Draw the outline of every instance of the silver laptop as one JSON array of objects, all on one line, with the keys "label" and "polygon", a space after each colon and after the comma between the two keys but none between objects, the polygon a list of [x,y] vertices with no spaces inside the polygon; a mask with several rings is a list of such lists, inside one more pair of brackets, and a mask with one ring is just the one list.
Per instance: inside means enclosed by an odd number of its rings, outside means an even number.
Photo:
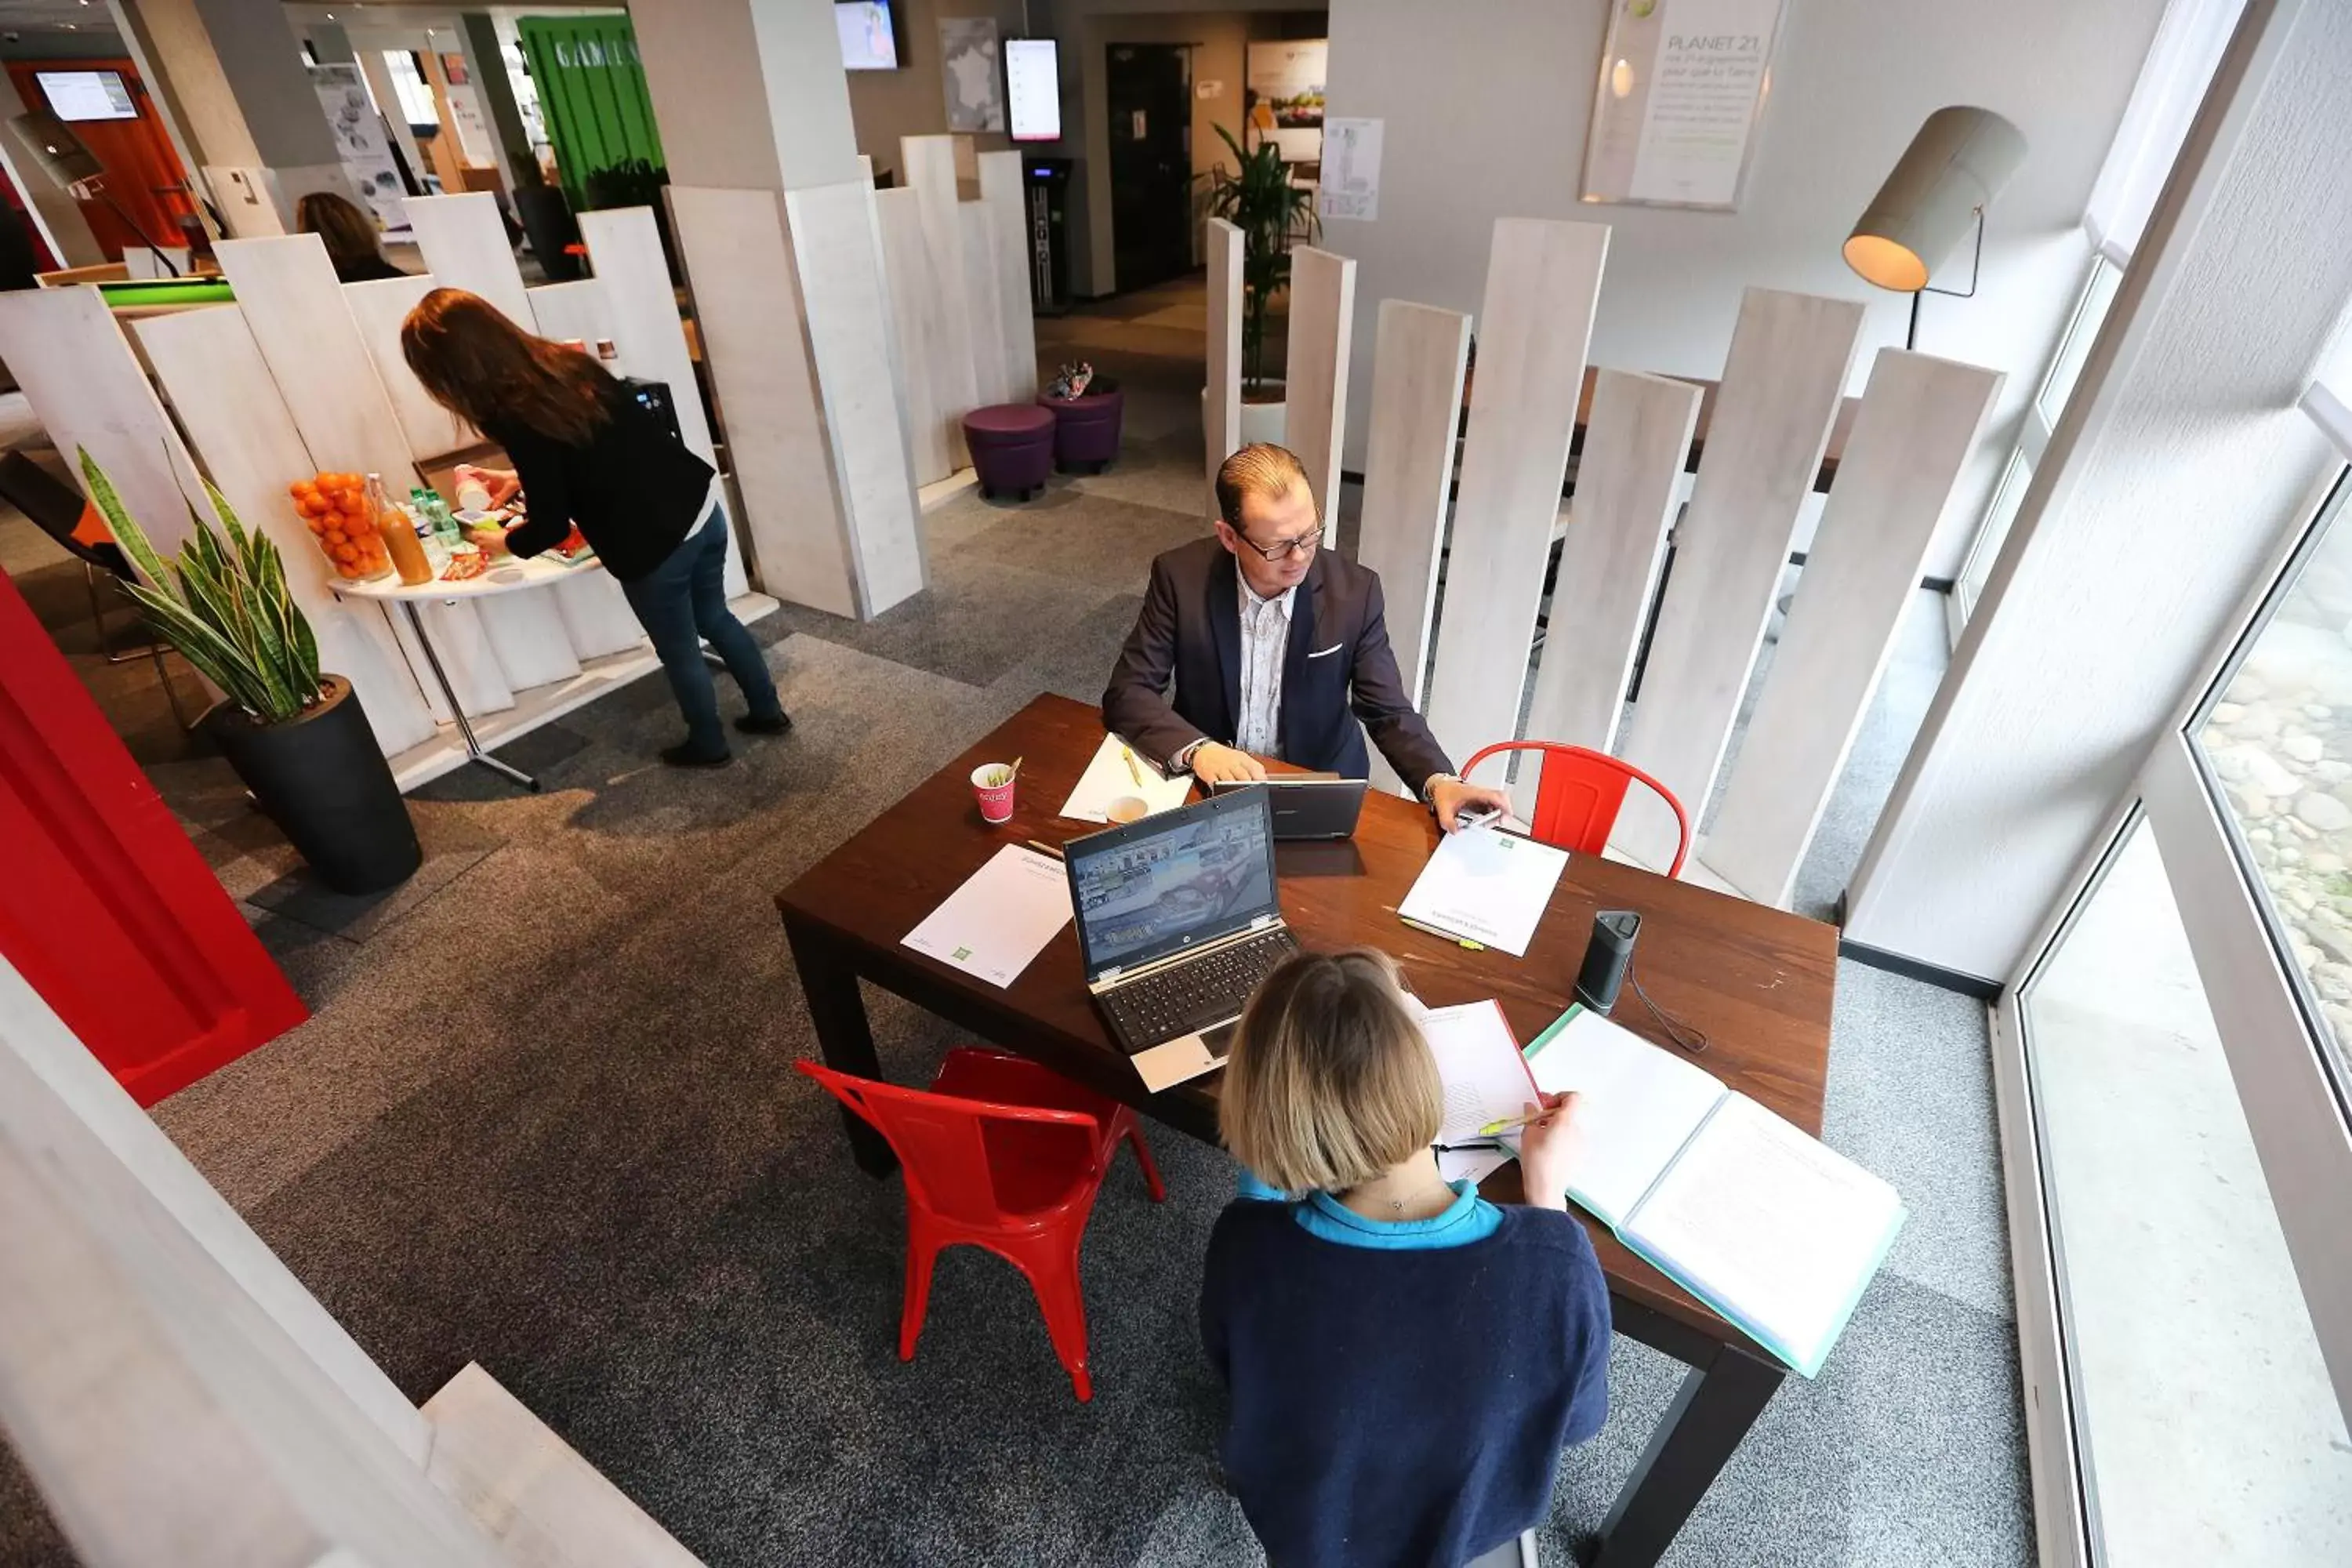
[{"label": "silver laptop", "polygon": [[1216,1068],[1244,1004],[1261,979],[1298,947],[1278,909],[1272,813],[1267,791],[1250,789],[1068,841],[1064,847],[1087,983],[1111,1037],[1131,1058],[1147,1086],[1155,1092]]}]

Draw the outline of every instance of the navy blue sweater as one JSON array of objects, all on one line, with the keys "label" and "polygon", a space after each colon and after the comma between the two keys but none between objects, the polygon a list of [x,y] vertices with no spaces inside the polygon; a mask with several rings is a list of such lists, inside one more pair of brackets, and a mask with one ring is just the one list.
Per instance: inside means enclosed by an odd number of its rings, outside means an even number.
[{"label": "navy blue sweater", "polygon": [[1397,1251],[1345,1245],[1309,1233],[1287,1204],[1240,1200],[1219,1218],[1208,1250],[1200,1310],[1204,1346],[1231,1394],[1231,1418],[1221,1453],[1227,1479],[1276,1568],[1454,1568],[1542,1521],[1563,1448],[1596,1435],[1605,1419],[1611,1321],[1606,1285],[1584,1227],[1567,1213],[1507,1206],[1492,1236],[1462,1246]]}]

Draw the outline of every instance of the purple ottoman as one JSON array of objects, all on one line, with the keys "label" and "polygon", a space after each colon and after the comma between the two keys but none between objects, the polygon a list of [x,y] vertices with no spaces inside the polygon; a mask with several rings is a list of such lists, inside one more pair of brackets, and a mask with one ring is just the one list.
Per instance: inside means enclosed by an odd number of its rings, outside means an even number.
[{"label": "purple ottoman", "polygon": [[1073,400],[1043,395],[1037,401],[1052,412],[1055,420],[1055,460],[1059,469],[1099,473],[1118,457],[1123,409],[1123,393],[1116,389],[1102,394],[1089,393]]},{"label": "purple ottoman", "polygon": [[1000,492],[1013,493],[1022,500],[1029,500],[1045,485],[1053,464],[1055,424],[1054,414],[1034,405],[1001,405],[977,408],[963,417],[962,426],[982,499],[992,499]]}]

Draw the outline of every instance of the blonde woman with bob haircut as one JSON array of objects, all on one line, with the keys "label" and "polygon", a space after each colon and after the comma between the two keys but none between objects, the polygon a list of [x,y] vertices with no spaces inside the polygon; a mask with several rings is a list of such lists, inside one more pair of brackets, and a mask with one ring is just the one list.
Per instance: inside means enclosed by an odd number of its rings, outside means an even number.
[{"label": "blonde woman with bob haircut", "polygon": [[1433,1148],[1444,1109],[1437,1066],[1391,958],[1360,950],[1292,957],[1259,985],[1234,1039],[1221,1090],[1220,1124],[1227,1146],[1244,1166],[1241,1197],[1220,1217],[1209,1246],[1200,1310],[1204,1345],[1232,1399],[1221,1455],[1228,1480],[1274,1564],[1291,1568],[1517,1563],[1519,1538],[1546,1518],[1561,1452],[1598,1433],[1604,1419],[1611,1325],[1606,1286],[1584,1226],[1566,1211],[1567,1172],[1574,1156],[1574,1096],[1545,1097],[1520,1145],[1528,1203],[1501,1208],[1441,1176]]}]

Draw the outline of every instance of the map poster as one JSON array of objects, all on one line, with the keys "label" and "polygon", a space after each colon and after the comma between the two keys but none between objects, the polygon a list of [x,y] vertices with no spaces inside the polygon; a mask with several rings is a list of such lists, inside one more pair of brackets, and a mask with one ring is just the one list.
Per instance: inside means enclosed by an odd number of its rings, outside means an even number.
[{"label": "map poster", "polygon": [[1315,163],[1321,158],[1328,40],[1313,39],[1248,44],[1246,57],[1244,145],[1253,148],[1268,139],[1276,142],[1286,163]]},{"label": "map poster", "polygon": [[1769,81],[1769,68],[1784,0],[1613,0],[1584,160],[1582,200],[1734,211]]},{"label": "map poster", "polygon": [[356,63],[310,65],[309,72],[336,143],[339,159],[350,181],[388,235],[395,231],[405,237],[409,227],[403,203],[406,194],[383,124]]},{"label": "map poster", "polygon": [[1005,132],[1006,124],[998,26],[994,18],[941,18],[939,23],[948,130],[952,132]]}]

